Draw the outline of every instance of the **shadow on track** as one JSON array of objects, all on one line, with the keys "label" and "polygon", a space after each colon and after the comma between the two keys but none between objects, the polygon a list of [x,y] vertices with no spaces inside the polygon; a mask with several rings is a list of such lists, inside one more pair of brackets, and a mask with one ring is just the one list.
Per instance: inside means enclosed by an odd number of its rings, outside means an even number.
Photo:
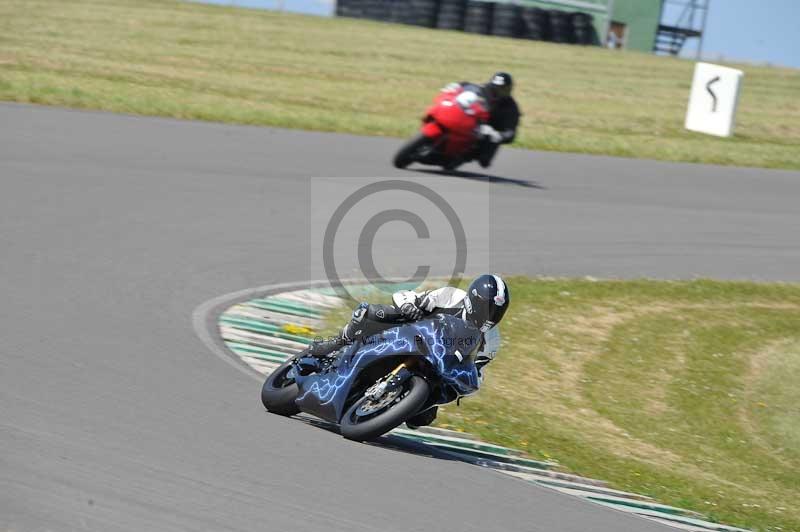
[{"label": "shadow on track", "polygon": [[444,176],[448,176],[485,182],[509,185],[514,185],[527,188],[531,188],[541,190],[547,190],[547,188],[534,181],[529,181],[474,172],[459,170],[454,170],[450,171],[439,169],[420,168],[418,169],[407,169],[410,171]]},{"label": "shadow on track", "polygon": [[[372,445],[400,452],[442,460],[459,462],[498,469],[506,469],[506,464],[487,460],[471,454],[475,452],[465,449],[455,452],[443,450],[431,444],[394,434],[383,435],[377,440],[362,443],[366,445]],[[339,428],[336,424],[301,414],[292,418],[315,427],[332,433],[339,434]]]}]

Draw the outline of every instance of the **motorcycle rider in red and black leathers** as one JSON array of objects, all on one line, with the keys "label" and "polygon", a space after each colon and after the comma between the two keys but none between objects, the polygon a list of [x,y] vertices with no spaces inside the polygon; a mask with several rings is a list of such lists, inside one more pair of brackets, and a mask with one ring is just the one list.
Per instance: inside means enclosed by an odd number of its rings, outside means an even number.
[{"label": "motorcycle rider in red and black leathers", "polygon": [[488,83],[481,85],[468,82],[452,83],[446,86],[443,90],[468,90],[476,93],[484,97],[489,106],[490,117],[487,123],[480,126],[479,134],[480,138],[473,152],[447,166],[451,171],[463,163],[475,160],[484,168],[489,167],[498,150],[500,144],[508,144],[514,141],[521,114],[516,102],[512,96],[513,80],[510,74],[503,72],[497,72],[491,78]]},{"label": "motorcycle rider in red and black leathers", "polygon": [[[354,311],[351,319],[336,337],[323,341],[316,341],[298,356],[325,357],[348,344],[396,326],[417,321],[435,314],[448,314],[457,316],[479,328],[482,334],[480,347],[475,362],[481,379],[483,368],[494,359],[496,346],[487,344],[485,335],[501,321],[510,302],[510,294],[502,278],[496,275],[484,274],[473,280],[466,291],[450,286],[423,292],[402,290],[393,294],[391,305],[361,303]],[[430,424],[436,417],[436,406],[408,420],[407,425],[414,427]]]}]

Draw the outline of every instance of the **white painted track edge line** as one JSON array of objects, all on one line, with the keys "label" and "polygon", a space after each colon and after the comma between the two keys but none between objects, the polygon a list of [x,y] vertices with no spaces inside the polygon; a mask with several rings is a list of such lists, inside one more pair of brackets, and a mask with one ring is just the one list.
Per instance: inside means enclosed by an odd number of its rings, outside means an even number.
[{"label": "white painted track edge line", "polygon": [[214,355],[244,374],[260,382],[265,378],[244,362],[240,357],[229,351],[220,335],[217,322],[220,315],[231,306],[240,302],[286,291],[328,286],[328,281],[306,281],[277,283],[236,291],[221,295],[206,301],[197,306],[192,313],[192,325],[195,333],[203,343]]}]

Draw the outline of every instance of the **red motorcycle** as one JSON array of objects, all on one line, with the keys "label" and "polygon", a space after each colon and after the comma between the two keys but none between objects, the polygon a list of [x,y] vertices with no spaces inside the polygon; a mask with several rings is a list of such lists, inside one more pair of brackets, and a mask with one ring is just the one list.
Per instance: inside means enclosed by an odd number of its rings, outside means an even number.
[{"label": "red motorcycle", "polygon": [[483,96],[472,90],[461,88],[444,90],[435,98],[433,103],[427,110],[423,118],[419,134],[404,144],[394,157],[394,167],[403,168],[414,162],[423,164],[441,166],[446,169],[451,169],[463,162],[465,157],[473,151],[479,139],[479,127],[489,119],[488,104]]}]

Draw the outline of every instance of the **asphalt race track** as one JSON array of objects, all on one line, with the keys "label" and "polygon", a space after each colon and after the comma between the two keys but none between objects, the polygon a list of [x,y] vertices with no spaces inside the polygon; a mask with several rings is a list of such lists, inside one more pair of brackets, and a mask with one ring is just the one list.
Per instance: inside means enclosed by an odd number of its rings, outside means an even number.
[{"label": "asphalt race track", "polygon": [[[206,301],[229,292],[274,283],[308,279],[308,176],[417,176],[388,167],[398,140],[230,126],[0,104],[0,530],[186,530],[411,531],[456,529],[466,531],[667,531],[662,526],[469,465],[347,441],[332,432],[265,413],[258,398],[259,384],[211,354],[192,329],[192,311]],[[701,277],[800,281],[800,173],[712,167],[506,150],[492,169],[493,252],[496,269],[504,273],[679,278]],[[467,173],[453,177],[453,187],[483,177]]]}]

